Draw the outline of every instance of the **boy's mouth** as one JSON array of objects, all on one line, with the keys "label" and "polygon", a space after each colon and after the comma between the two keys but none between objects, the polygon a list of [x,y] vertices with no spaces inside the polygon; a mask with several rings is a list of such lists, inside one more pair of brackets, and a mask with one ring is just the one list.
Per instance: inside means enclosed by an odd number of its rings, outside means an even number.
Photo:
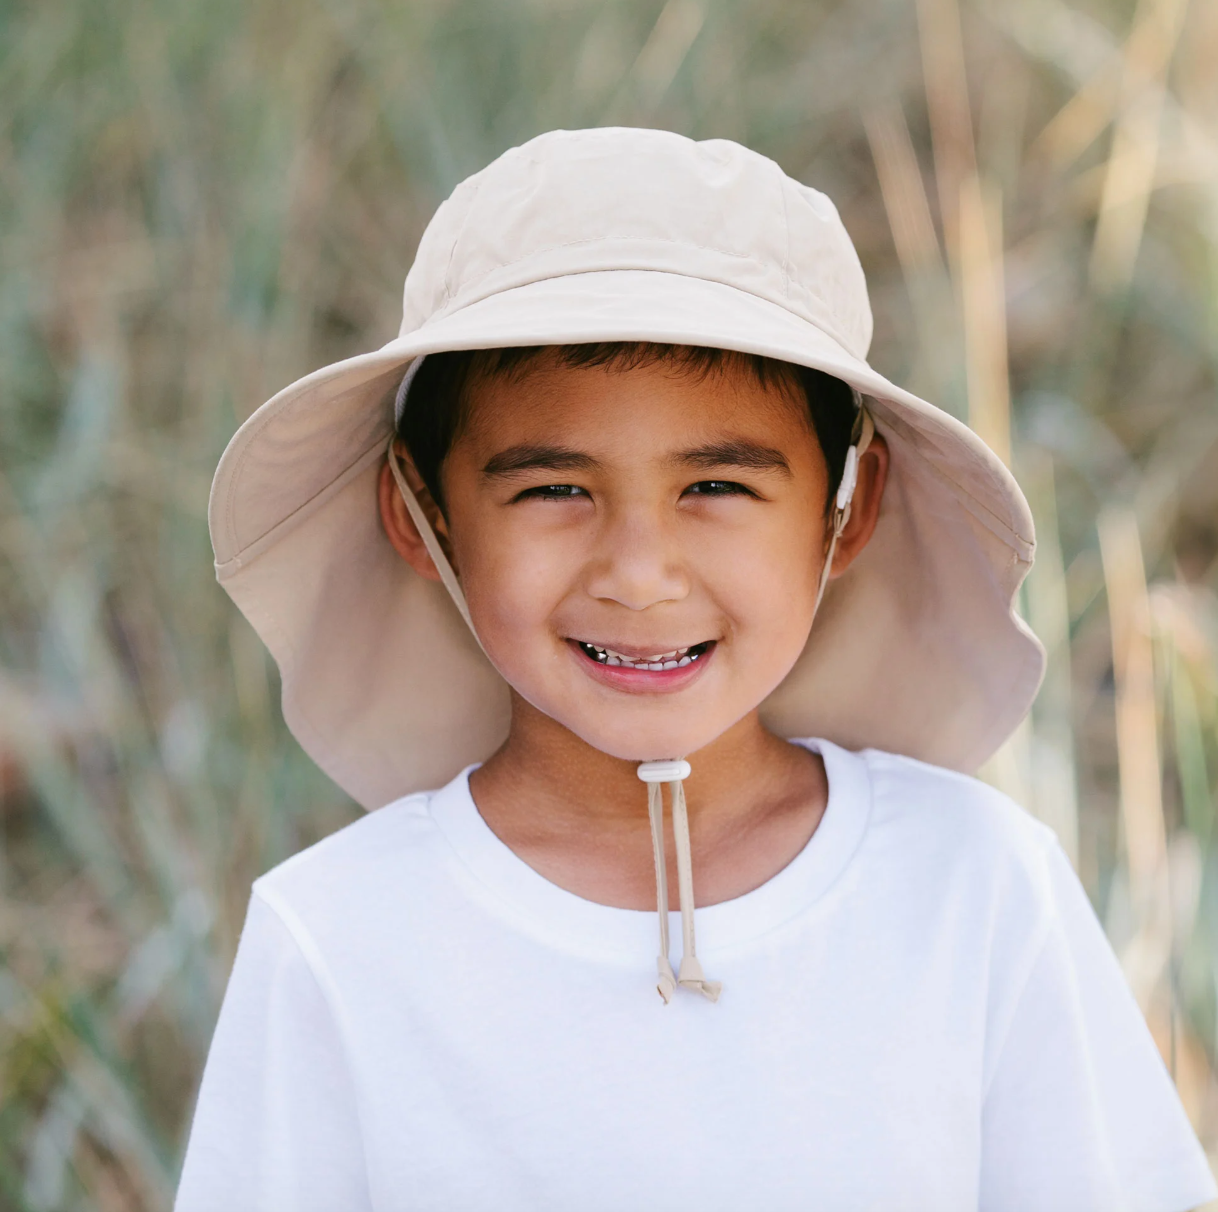
[{"label": "boy's mouth", "polygon": [[645,671],[658,672],[688,667],[703,658],[716,643],[712,639],[693,645],[656,653],[629,655],[608,647],[576,639],[575,644],[586,657],[602,667],[616,667]]}]

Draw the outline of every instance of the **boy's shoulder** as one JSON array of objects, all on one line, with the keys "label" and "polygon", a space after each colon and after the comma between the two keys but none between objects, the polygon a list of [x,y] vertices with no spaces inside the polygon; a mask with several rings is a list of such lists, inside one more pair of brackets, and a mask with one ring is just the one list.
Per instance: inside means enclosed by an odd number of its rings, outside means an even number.
[{"label": "boy's shoulder", "polygon": [[865,749],[856,756],[867,768],[871,799],[867,829],[859,851],[858,886],[887,912],[897,913],[906,928],[928,937],[956,936],[962,954],[971,954],[968,939],[987,954],[1004,957],[999,964],[1022,972],[1053,929],[1086,902],[1075,874],[1053,831],[1005,794],[977,778],[887,752]]},{"label": "boy's shoulder", "polygon": [[908,860],[947,868],[965,864],[976,873],[1021,872],[1035,883],[1040,883],[1058,845],[1055,833],[1009,796],[978,778],[890,752],[871,749],[858,752],[858,758],[866,764],[872,797],[868,832],[873,841],[898,847]]},{"label": "boy's shoulder", "polygon": [[284,906],[291,906],[294,912],[308,916],[313,911],[329,912],[338,904],[354,908],[358,901],[382,899],[390,890],[408,890],[417,883],[417,874],[434,865],[445,844],[429,808],[433,791],[409,795],[366,814],[275,866],[254,882],[253,892],[282,912]]}]

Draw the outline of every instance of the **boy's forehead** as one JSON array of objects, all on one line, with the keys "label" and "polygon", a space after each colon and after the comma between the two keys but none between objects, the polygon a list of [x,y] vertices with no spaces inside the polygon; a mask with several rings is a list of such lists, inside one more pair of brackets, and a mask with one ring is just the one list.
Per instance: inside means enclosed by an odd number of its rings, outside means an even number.
[{"label": "boy's forehead", "polygon": [[601,441],[661,435],[669,441],[759,430],[772,435],[786,431],[792,440],[812,433],[807,405],[794,373],[773,375],[764,383],[746,364],[729,361],[708,371],[657,362],[633,367],[564,365],[549,349],[529,363],[510,372],[478,375],[467,388],[465,433],[478,445],[520,440],[554,439],[558,434],[582,434]]}]

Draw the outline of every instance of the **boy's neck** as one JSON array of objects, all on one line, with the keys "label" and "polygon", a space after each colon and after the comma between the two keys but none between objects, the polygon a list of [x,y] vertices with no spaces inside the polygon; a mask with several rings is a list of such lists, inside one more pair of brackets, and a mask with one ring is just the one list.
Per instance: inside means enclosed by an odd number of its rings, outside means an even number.
[{"label": "boy's neck", "polygon": [[[637,775],[638,762],[618,759],[599,751],[513,693],[510,734],[503,746],[470,777],[471,792],[483,818],[500,839],[548,879],[586,898],[629,908],[654,906],[654,874],[650,847],[646,788]],[[694,851],[697,903],[707,904],[741,895],[779,872],[808,840],[820,820],[827,798],[827,784],[820,758],[767,732],[755,711],[689,758],[692,772],[685,785]]]}]

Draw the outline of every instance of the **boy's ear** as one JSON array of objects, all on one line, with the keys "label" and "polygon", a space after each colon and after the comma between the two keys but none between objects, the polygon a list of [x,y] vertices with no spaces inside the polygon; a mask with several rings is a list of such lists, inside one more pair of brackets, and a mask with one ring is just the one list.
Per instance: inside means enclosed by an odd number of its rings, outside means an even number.
[{"label": "boy's ear", "polygon": [[[386,458],[381,470],[378,486],[378,501],[382,524],[391,544],[416,573],[439,583],[441,576],[405,504]],[[446,521],[418,472],[408,452],[400,441],[395,441],[394,447],[403,476],[433,529],[443,551],[456,571]]]},{"label": "boy's ear", "polygon": [[836,578],[846,570],[868,543],[876,527],[890,462],[889,450],[885,439],[877,431],[859,461],[857,482],[850,510],[850,518],[836,546],[830,579]]}]

